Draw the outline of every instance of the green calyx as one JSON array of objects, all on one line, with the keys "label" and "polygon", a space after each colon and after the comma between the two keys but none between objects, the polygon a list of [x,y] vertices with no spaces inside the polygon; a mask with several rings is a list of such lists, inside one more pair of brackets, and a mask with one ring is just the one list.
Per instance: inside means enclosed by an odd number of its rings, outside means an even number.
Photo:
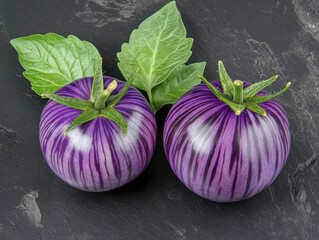
[{"label": "green calyx", "polygon": [[243,82],[239,80],[232,81],[227,73],[222,61],[219,61],[218,64],[219,77],[223,91],[223,93],[216,88],[207,80],[202,76],[198,76],[207,86],[214,94],[217,98],[228,105],[238,116],[246,109],[257,113],[263,116],[267,115],[266,111],[259,104],[276,98],[280,96],[290,88],[292,82],[288,82],[284,88],[280,91],[275,93],[261,96],[256,96],[257,93],[272,84],[278,78],[278,74],[266,80],[261,81],[253,84],[243,89]]},{"label": "green calyx", "polygon": [[73,129],[78,126],[99,117],[104,117],[112,121],[117,124],[124,135],[127,133],[127,121],[121,113],[115,109],[116,104],[121,100],[129,88],[132,82],[133,78],[128,79],[123,88],[120,92],[115,95],[111,95],[113,91],[117,88],[117,83],[114,79],[104,90],[104,84],[102,68],[102,59],[100,58],[98,62],[99,63],[95,71],[94,76],[91,93],[90,100],[77,99],[75,98],[60,96],[56,94],[41,94],[42,97],[48,98],[60,104],[73,108],[78,109],[84,111],[76,118],[75,118],[65,131],[65,135],[66,134]]}]

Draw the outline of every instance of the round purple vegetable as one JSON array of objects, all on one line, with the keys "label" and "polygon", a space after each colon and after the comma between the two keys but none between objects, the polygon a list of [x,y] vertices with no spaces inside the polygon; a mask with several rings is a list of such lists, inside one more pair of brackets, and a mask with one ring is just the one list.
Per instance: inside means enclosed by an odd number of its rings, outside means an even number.
[{"label": "round purple vegetable", "polygon": [[227,74],[222,62],[219,62],[219,70],[220,80],[209,83],[206,79],[202,78],[205,83],[195,87],[174,104],[169,113],[165,122],[163,139],[165,152],[171,167],[179,179],[191,190],[202,197],[219,202],[234,202],[252,197],[270,185],[280,173],[287,159],[290,148],[290,136],[288,119],[282,107],[272,99],[279,96],[290,87],[290,83],[280,92],[267,95],[262,89],[269,85],[276,80],[277,76],[254,84],[244,83],[238,80],[232,82]]},{"label": "round purple vegetable", "polygon": [[45,96],[51,98],[44,108],[40,122],[40,143],[43,154],[49,166],[57,176],[70,185],[78,189],[95,192],[110,190],[122,186],[135,178],[146,168],[150,161],[155,147],[156,135],[156,121],[151,109],[145,98],[134,87],[129,87],[130,83],[125,84],[105,75],[103,84],[102,71],[99,76],[86,78],[78,80],[60,89],[54,94],[46,94]]}]

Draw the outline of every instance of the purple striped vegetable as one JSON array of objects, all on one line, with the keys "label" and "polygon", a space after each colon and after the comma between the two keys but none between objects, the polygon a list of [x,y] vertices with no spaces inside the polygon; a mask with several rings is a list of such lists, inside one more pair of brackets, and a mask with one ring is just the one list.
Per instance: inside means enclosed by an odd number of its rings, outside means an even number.
[{"label": "purple striped vegetable", "polygon": [[277,76],[253,85],[236,81],[231,82],[221,62],[219,62],[220,81],[215,81],[211,84],[203,79],[206,84],[201,84],[195,87],[174,104],[169,113],[165,122],[163,139],[165,152],[171,167],[179,179],[191,190],[202,197],[219,202],[234,202],[254,196],[272,183],[281,171],[287,159],[290,148],[290,136],[288,120],[283,108],[272,99],[280,95],[289,88],[290,82],[280,93],[268,95],[261,89],[275,80]]},{"label": "purple striped vegetable", "polygon": [[[155,147],[156,135],[156,123],[155,118],[149,105],[143,96],[134,88],[130,87],[121,100],[115,105],[115,109],[124,116],[127,123],[127,132],[124,134],[115,122],[102,116],[95,117],[94,119],[79,125],[71,130],[66,134],[65,132],[70,125],[82,112],[81,110],[66,106],[51,100],[48,101],[42,113],[40,124],[40,143],[43,154],[49,166],[57,176],[70,185],[78,189],[97,192],[110,190],[121,186],[129,182],[135,178],[146,168],[150,161]],[[70,97],[76,99],[89,100],[92,87],[93,78],[85,78],[74,82],[62,88],[56,92],[57,96]],[[111,94],[110,99],[121,91],[125,83],[118,81],[117,80],[118,86]],[[104,76],[104,88],[110,85],[114,78]]]}]

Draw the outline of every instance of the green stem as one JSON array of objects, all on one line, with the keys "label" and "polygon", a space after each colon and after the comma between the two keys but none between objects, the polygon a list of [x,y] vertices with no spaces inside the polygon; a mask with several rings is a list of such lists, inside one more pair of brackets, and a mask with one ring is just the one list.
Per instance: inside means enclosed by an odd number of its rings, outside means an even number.
[{"label": "green stem", "polygon": [[96,109],[100,110],[105,108],[106,102],[106,101],[114,90],[117,88],[117,83],[114,79],[101,94],[97,97],[95,102],[94,105]]},{"label": "green stem", "polygon": [[239,80],[236,80],[233,82],[234,88],[233,102],[238,104],[242,104],[243,102],[243,82]]},{"label": "green stem", "polygon": [[153,98],[152,93],[151,91],[147,91],[148,99],[151,107],[155,115],[155,109],[154,102]]}]

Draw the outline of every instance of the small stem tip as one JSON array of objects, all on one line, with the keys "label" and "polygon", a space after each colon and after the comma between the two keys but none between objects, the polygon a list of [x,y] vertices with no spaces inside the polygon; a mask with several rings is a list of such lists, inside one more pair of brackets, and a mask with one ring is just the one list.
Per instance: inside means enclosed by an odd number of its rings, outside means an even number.
[{"label": "small stem tip", "polygon": [[239,80],[235,80],[233,83],[234,87],[234,93],[233,102],[237,103],[238,104],[242,104],[243,102],[243,82]]},{"label": "small stem tip", "polygon": [[94,104],[95,108],[100,110],[105,108],[106,101],[113,91],[117,88],[117,84],[116,80],[113,80],[102,93],[102,94],[98,96]]},{"label": "small stem tip", "polygon": [[116,81],[117,80],[113,80],[107,87],[103,92],[103,93],[108,94],[110,95],[117,87],[118,85]]}]

